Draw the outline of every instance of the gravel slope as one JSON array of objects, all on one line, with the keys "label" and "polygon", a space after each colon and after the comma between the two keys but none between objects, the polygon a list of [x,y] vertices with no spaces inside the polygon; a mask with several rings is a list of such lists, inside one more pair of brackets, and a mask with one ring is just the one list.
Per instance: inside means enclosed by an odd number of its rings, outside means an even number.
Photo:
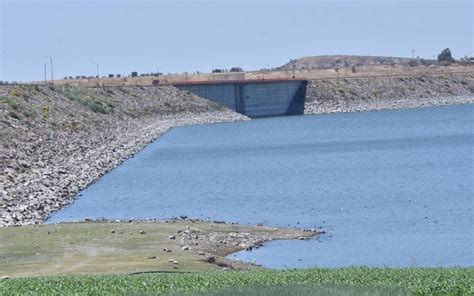
[{"label": "gravel slope", "polygon": [[171,128],[184,125],[231,121],[247,120],[248,118],[209,101],[171,87],[130,87],[107,89],[89,89],[65,86],[52,87],[48,86],[9,86],[0,88],[0,226],[32,224],[40,223],[46,219],[48,214],[71,202],[76,193],[108,171],[115,167]]},{"label": "gravel slope", "polygon": [[315,114],[345,112],[367,111],[387,109],[393,109],[423,107],[467,103],[474,103],[474,72],[464,74],[455,74],[440,76],[381,77],[373,78],[312,80],[308,82],[307,96],[305,106],[305,114]]},{"label": "gravel slope", "polygon": [[[52,212],[71,202],[76,193],[107,172],[115,167],[171,128],[176,126],[228,121],[248,120],[248,118],[209,101],[169,86],[151,87],[121,87],[92,89],[64,85],[55,87],[47,86],[0,86],[0,226],[18,225],[41,223]],[[474,103],[474,73],[430,77],[426,76],[408,77],[389,77],[309,81],[304,114],[364,111],[468,103]]]}]

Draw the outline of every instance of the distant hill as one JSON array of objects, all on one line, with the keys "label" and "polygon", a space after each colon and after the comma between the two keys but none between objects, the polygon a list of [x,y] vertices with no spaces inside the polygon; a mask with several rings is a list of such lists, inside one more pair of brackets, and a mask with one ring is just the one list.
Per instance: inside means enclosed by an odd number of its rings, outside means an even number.
[{"label": "distant hill", "polygon": [[277,68],[277,70],[293,70],[293,61],[295,64],[295,69],[299,70],[318,69],[327,69],[339,67],[366,66],[388,65],[393,64],[408,64],[412,60],[411,58],[391,57],[370,56],[336,55],[326,55],[322,56],[302,57]]}]

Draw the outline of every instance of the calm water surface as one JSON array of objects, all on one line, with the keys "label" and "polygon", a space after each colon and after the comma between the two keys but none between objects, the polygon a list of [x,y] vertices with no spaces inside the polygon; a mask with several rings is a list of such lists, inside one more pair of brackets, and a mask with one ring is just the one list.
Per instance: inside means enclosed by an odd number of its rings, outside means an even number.
[{"label": "calm water surface", "polygon": [[147,147],[137,155],[83,191],[74,204],[51,216],[49,222],[81,220],[87,218],[167,218],[182,215],[195,218],[224,220],[242,223],[324,229],[326,234],[308,241],[280,241],[268,243],[265,247],[249,252],[241,252],[228,257],[259,263],[272,268],[312,267],[336,267],[356,265],[401,267],[414,266],[474,266],[473,236],[474,232],[472,213],[474,190],[473,122],[474,104],[419,109],[260,119],[247,122],[193,126],[174,129]]}]

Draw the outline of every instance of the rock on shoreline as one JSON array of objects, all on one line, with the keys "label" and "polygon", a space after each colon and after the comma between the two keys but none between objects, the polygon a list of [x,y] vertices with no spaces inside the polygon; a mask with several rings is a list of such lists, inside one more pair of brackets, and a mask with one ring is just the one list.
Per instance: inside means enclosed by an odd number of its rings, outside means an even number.
[{"label": "rock on shoreline", "polygon": [[305,114],[317,114],[347,112],[370,111],[389,109],[413,108],[457,104],[474,103],[474,72],[469,73],[433,76],[426,76],[422,75],[401,77],[375,77],[351,79],[337,79],[315,80],[309,81],[305,106]]},{"label": "rock on shoreline", "polygon": [[10,86],[0,87],[0,226],[35,224],[43,222],[50,213],[61,208],[70,203],[78,192],[137,152],[171,128],[186,125],[247,120],[248,118],[209,101],[171,87],[128,87],[109,89],[88,89],[65,86],[55,87],[39,86]]},{"label": "rock on shoreline", "polygon": [[[50,213],[59,209],[70,203],[78,192],[133,155],[171,128],[186,125],[247,120],[248,118],[207,100],[169,86],[146,86],[102,88],[89,88],[62,85],[58,86],[0,86],[0,226],[6,226],[42,223]],[[407,108],[467,103],[474,103],[474,73],[433,76],[387,77],[309,81],[304,114],[313,114]]]},{"label": "rock on shoreline", "polygon": [[[135,274],[151,272],[167,272],[176,270],[185,271],[203,271],[220,270],[224,268],[236,270],[259,268],[256,265],[226,258],[230,254],[247,248],[258,247],[270,240],[286,240],[301,237],[308,239],[320,233],[290,228],[276,228],[192,220],[158,220],[156,221],[135,221],[131,223],[124,221],[119,222],[111,221],[64,223],[26,226],[17,228],[9,227],[0,228],[0,237],[10,237],[11,239],[2,241],[0,251],[0,277],[7,275],[12,278],[22,277],[83,274]],[[31,248],[32,240],[36,246]]]}]

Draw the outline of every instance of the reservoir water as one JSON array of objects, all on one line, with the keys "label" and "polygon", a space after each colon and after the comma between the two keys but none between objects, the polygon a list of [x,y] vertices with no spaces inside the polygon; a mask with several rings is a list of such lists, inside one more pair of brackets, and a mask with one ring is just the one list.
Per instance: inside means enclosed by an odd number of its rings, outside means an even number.
[{"label": "reservoir water", "polygon": [[173,129],[83,191],[72,205],[52,215],[48,222],[73,221],[89,218],[127,219],[168,218],[183,215],[194,218],[222,220],[250,224],[322,229],[327,233],[308,241],[274,241],[257,250],[239,252],[228,257],[258,263],[270,268],[319,267],[339,267],[355,265],[400,267],[417,266],[474,266],[473,240],[474,232],[472,213],[474,190],[474,142],[473,125],[474,105],[453,106],[357,113],[269,118],[243,122],[184,127]]}]

